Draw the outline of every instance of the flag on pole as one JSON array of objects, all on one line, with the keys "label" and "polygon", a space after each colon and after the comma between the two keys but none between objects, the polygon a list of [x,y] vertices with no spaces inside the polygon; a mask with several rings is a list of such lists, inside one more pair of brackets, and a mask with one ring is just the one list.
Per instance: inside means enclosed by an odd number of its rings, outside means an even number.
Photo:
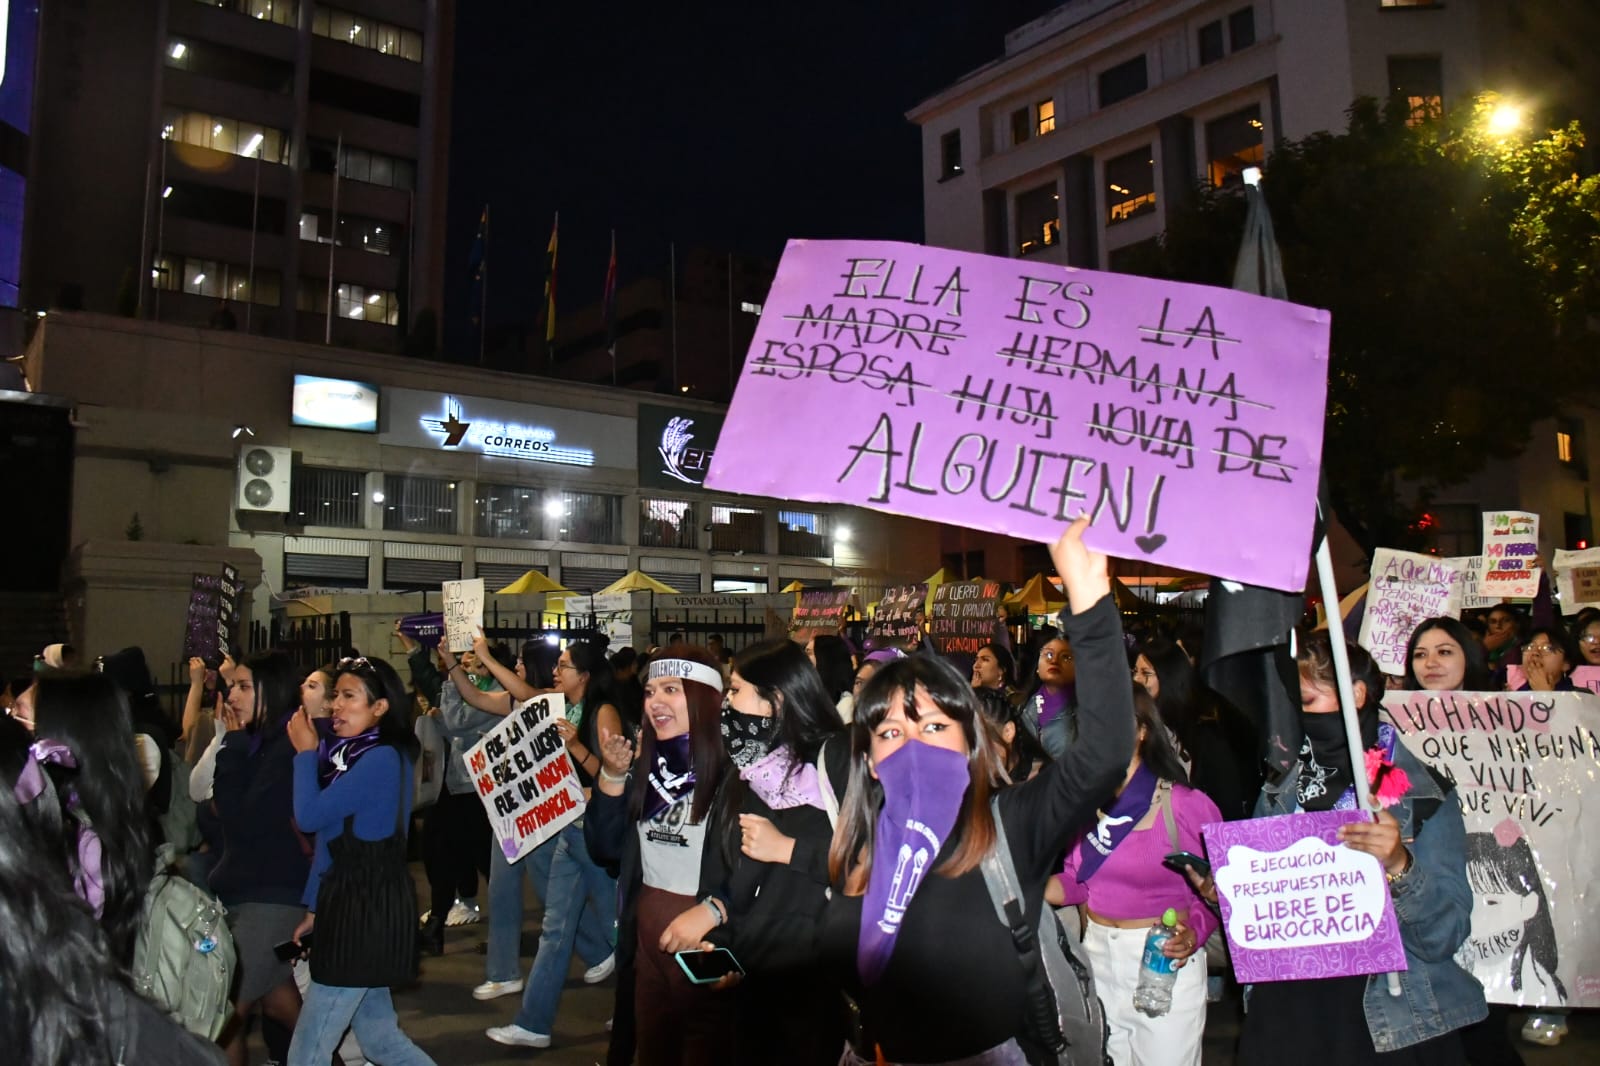
[{"label": "flag on pole", "polygon": [[470,320],[474,328],[481,328],[482,322],[483,285],[487,271],[487,249],[489,218],[489,208],[487,204],[483,208],[475,238],[469,250],[468,267],[471,276]]},{"label": "flag on pole", "polygon": [[547,270],[544,291],[545,339],[549,358],[553,364],[554,350],[556,304],[557,260],[559,215],[557,211],[547,249]]},{"label": "flag on pole", "polygon": [[603,315],[606,332],[606,349],[614,362],[616,357],[617,325],[617,265],[615,231],[612,229],[610,256],[606,273],[602,301]]}]

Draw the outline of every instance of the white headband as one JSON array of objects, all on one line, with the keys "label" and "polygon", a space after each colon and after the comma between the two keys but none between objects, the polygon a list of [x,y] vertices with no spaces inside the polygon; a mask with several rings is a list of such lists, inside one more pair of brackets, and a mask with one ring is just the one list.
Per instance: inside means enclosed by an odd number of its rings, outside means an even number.
[{"label": "white headband", "polygon": [[652,680],[664,677],[676,677],[695,681],[713,688],[720,694],[723,690],[723,681],[720,671],[701,663],[679,658],[656,659],[649,664],[647,680]]}]

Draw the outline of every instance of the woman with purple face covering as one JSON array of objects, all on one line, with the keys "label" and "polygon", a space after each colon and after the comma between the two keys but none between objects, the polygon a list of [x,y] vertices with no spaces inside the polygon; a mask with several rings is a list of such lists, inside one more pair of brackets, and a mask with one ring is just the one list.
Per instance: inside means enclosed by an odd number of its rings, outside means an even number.
[{"label": "woman with purple face covering", "polygon": [[942,662],[915,657],[881,667],[864,689],[853,733],[851,777],[829,859],[834,889],[821,930],[822,949],[859,1009],[861,1026],[840,1062],[864,1066],[880,1055],[886,1063],[968,1063],[986,1066],[1020,1066],[1040,1051],[1029,1028],[1024,969],[1008,930],[996,917],[980,863],[997,841],[996,811],[1018,876],[1026,914],[1039,914],[1046,882],[1073,836],[1123,777],[1133,750],[1134,716],[1119,617],[1111,598],[1105,558],[1081,542],[1088,521],[1079,519],[1051,548],[1072,605],[1061,621],[1075,651],[1083,702],[1079,738],[1064,757],[1025,783],[1006,788],[996,728],[980,711],[968,680]]}]

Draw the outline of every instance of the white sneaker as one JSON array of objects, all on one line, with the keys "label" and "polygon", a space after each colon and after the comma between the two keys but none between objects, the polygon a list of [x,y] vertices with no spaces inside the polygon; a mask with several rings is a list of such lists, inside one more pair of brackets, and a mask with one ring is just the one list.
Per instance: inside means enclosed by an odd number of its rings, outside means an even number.
[{"label": "white sneaker", "polygon": [[607,979],[615,971],[615,955],[613,953],[600,963],[586,970],[583,975],[583,979],[586,984],[597,984]]},{"label": "white sneaker", "polygon": [[524,982],[521,978],[503,982],[487,981],[475,987],[472,992],[473,999],[485,1001],[523,991]]},{"label": "white sneaker", "polygon": [[1522,1039],[1532,1044],[1551,1047],[1558,1046],[1568,1031],[1564,1016],[1558,1015],[1532,1014],[1523,1026],[1521,1032]]},{"label": "white sneaker", "polygon": [[447,927],[457,927],[465,925],[478,923],[481,918],[481,912],[475,900],[469,901],[457,900],[452,906],[447,915],[445,923]]},{"label": "white sneaker", "polygon": [[487,1029],[486,1034],[491,1040],[503,1045],[518,1047],[547,1048],[551,1046],[551,1036],[535,1033],[515,1024]]}]

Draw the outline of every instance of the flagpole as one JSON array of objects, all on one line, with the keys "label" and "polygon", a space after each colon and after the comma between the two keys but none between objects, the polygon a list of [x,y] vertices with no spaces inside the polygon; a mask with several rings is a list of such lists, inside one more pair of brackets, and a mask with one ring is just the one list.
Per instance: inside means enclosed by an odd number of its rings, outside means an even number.
[{"label": "flagpole", "polygon": [[259,197],[262,156],[265,138],[257,147],[252,208],[252,221],[247,274],[247,293],[245,313],[245,333],[251,332],[252,311],[254,300],[254,278],[257,242],[257,235],[259,211]]},{"label": "flagpole", "polygon": [[483,251],[480,266],[479,365],[483,366],[485,362],[486,336],[487,326],[486,311],[489,274],[490,212],[490,205],[485,203],[483,221]]},{"label": "flagpole", "polygon": [[612,366],[613,387],[618,386],[618,362],[614,321],[617,313],[618,289],[619,280],[615,273],[616,251],[615,228],[611,232],[611,261],[608,269],[611,285],[611,307],[608,312],[612,320],[608,325],[611,334],[610,354]]},{"label": "flagpole", "polygon": [[137,291],[136,318],[142,320],[144,315],[147,288],[153,287],[153,268],[150,262],[149,231],[152,208],[151,199],[151,188],[155,165],[147,159],[139,252],[140,262],[139,286]]},{"label": "flagpole", "polygon": [[334,273],[337,242],[338,204],[340,180],[340,168],[342,157],[342,130],[336,142],[335,167],[333,179],[328,273],[326,291],[325,344],[331,344],[331,328],[335,305],[334,298]]},{"label": "flagpole", "polygon": [[556,297],[555,285],[556,281],[556,259],[559,249],[559,209],[554,213],[551,242],[547,250],[547,274],[545,286],[545,339],[547,350],[547,360],[550,370],[554,371],[555,326],[554,305]]},{"label": "flagpole", "polygon": [[[160,196],[157,206],[156,259],[160,263],[164,257],[164,221],[166,190],[166,169],[168,149],[168,136],[164,130],[162,137],[159,184],[161,189]],[[161,286],[155,285],[153,297],[153,319],[160,321],[160,302]],[[181,289],[181,271],[178,285]]]},{"label": "flagpole", "polygon": [[734,377],[734,307],[733,284],[733,255],[731,251],[727,254],[727,278],[728,300],[727,310],[728,330],[728,366],[729,372],[728,385],[730,400],[733,389]]},{"label": "flagpole", "polygon": [[678,391],[677,329],[676,308],[676,280],[675,257],[675,242],[670,242],[669,247],[669,285],[671,308],[671,332],[672,388],[674,392]]}]

